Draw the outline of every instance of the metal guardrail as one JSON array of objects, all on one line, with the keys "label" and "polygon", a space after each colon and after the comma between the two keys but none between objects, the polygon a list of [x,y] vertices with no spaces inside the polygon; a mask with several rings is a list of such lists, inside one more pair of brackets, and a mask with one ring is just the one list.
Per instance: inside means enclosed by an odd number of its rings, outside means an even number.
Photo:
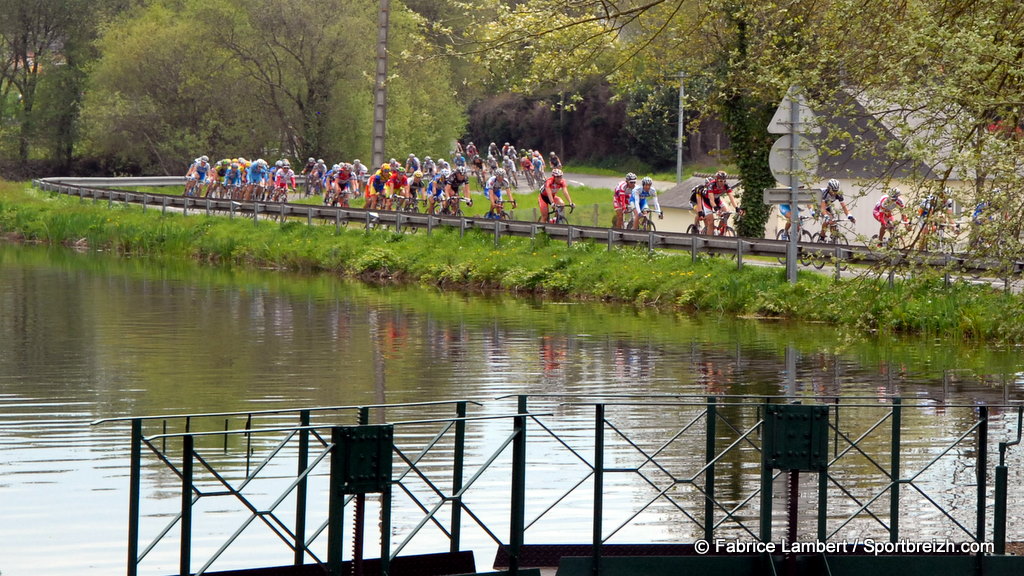
[{"label": "metal guardrail", "polygon": [[[281,219],[304,218],[310,226],[315,221],[327,224],[334,222],[336,229],[356,222],[366,228],[391,228],[398,232],[425,229],[430,233],[434,227],[456,227],[464,234],[467,229],[478,229],[493,234],[496,246],[502,236],[536,237],[540,233],[568,243],[584,240],[606,243],[609,250],[618,245],[645,246],[650,250],[665,249],[689,251],[693,260],[702,253],[734,257],[738,268],[742,268],[744,256],[785,258],[788,242],[780,240],[698,235],[670,232],[645,232],[598,227],[540,223],[525,221],[431,215],[419,213],[332,207],[296,203],[246,202],[224,199],[186,197],[178,194],[142,193],[104,188],[108,186],[183,186],[184,177],[94,178],[60,178],[36,179],[33,184],[43,190],[100,201],[132,203],[156,207],[166,212],[168,208],[190,212],[220,213],[257,219],[261,217]],[[820,266],[831,265],[837,278],[849,263],[882,264],[893,268],[903,265],[927,266],[965,273],[996,273],[1008,283],[1010,278],[1024,274],[1024,262],[1018,261],[1009,265],[992,260],[969,258],[959,255],[913,251],[879,251],[869,247],[809,242],[799,242],[800,260],[816,261]]]},{"label": "metal guardrail", "polygon": [[[819,542],[873,538],[877,542],[936,539],[985,545],[999,555],[1005,551],[1006,519],[1023,517],[1020,498],[1008,498],[1006,451],[1018,441],[1000,442],[994,502],[990,507],[988,449],[993,415],[1014,415],[1017,422],[1001,421],[1003,434],[1020,439],[1021,406],[934,405],[887,398],[802,398],[814,405],[793,405],[788,398],[733,396],[710,397],[602,395],[593,396],[516,395],[514,411],[480,405],[480,416],[468,411],[478,403],[462,401],[219,414],[175,415],[119,419],[131,425],[130,509],[127,575],[136,576],[145,557],[179,527],[179,574],[202,574],[253,525],[262,525],[282,543],[297,567],[311,562],[338,576],[347,565],[360,574],[368,494],[380,494],[371,528],[379,529],[381,575],[416,540],[431,531],[434,545],[455,553],[462,551],[466,529],[473,528],[506,552],[510,574],[530,565],[528,537],[550,545],[566,539],[585,548],[594,575],[602,574],[603,551],[638,525],[649,527],[652,517],[670,525],[669,538],[689,547],[722,539],[770,543],[784,527],[791,543],[811,534]],[[193,530],[203,519],[199,503],[214,497],[237,504],[246,515],[239,527],[216,548],[204,541],[209,558],[193,572]],[[158,477],[169,475],[180,487],[179,509],[145,547],[141,547],[143,472],[156,492],[170,487]],[[346,508],[354,519],[352,559],[343,562],[342,526]],[[813,486],[818,499],[810,515],[799,516],[799,486]],[[789,479],[785,518],[773,511],[777,482]],[[905,423],[943,417],[943,434],[916,431]],[[250,495],[251,487],[267,476],[277,480],[280,494]],[[803,441],[809,413],[817,414],[813,441]],[[992,540],[987,535],[989,508],[994,514]],[[946,478],[950,470],[970,471],[962,478]],[[294,511],[277,510],[293,498]],[[588,501],[593,514],[579,518]],[[931,516],[927,526],[915,520]]]}]

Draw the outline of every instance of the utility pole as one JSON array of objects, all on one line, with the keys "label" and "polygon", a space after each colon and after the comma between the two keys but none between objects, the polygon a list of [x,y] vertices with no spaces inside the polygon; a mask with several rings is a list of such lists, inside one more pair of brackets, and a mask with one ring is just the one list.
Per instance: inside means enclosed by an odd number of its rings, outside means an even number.
[{"label": "utility pole", "polygon": [[676,180],[678,186],[682,181],[682,156],[684,141],[685,111],[685,80],[686,76],[684,72],[680,72],[678,76],[680,84],[679,95],[679,108],[678,115],[677,138]]},{"label": "utility pole", "polygon": [[381,165],[385,160],[385,139],[387,99],[387,44],[389,21],[389,0],[381,0],[378,22],[376,68],[374,96],[371,170]]}]

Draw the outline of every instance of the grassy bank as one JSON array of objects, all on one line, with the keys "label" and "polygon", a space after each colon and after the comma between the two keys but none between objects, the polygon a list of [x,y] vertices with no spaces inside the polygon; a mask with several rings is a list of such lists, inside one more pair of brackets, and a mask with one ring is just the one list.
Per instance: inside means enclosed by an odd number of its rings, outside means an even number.
[{"label": "grassy bank", "polygon": [[1024,299],[988,288],[966,284],[943,285],[939,280],[912,280],[889,287],[884,281],[866,278],[836,282],[819,274],[804,274],[797,285],[786,284],[782,269],[749,266],[738,272],[731,261],[710,257],[691,262],[688,255],[649,254],[643,249],[619,249],[609,252],[601,245],[577,241],[572,247],[541,237],[535,240],[505,237],[497,250],[490,235],[471,232],[461,239],[457,231],[437,230],[431,236],[345,230],[336,234],[333,225],[308,227],[304,222],[279,223],[192,215],[145,213],[137,206],[108,206],[26,189],[25,184],[0,184],[0,232],[27,240],[111,250],[124,254],[193,259],[208,263],[288,269],[438,286],[548,294],[560,297],[608,300],[689,310],[702,314],[725,314],[784,318],[828,323],[853,332],[905,332],[988,341],[1024,342]]}]

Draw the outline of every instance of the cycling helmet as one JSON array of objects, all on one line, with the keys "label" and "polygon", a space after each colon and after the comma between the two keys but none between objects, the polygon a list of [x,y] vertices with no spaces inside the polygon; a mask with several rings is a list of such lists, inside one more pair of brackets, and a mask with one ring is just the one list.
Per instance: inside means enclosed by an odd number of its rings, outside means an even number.
[{"label": "cycling helmet", "polygon": [[553,151],[552,150],[549,154],[550,157],[555,157],[556,155],[557,154]]},{"label": "cycling helmet", "polygon": [[897,198],[901,195],[901,191],[897,188],[894,187],[889,190],[889,196],[894,197],[892,198]]},{"label": "cycling helmet", "polygon": [[838,192],[840,189],[840,182],[836,179],[833,178],[828,181],[827,186],[827,190],[833,192]]},{"label": "cycling helmet", "polygon": [[414,154],[410,153],[408,156],[409,159],[411,159],[415,157]]},{"label": "cycling helmet", "polygon": [[419,170],[417,170],[413,173],[413,177],[416,178],[420,178],[423,176],[423,172]]},{"label": "cycling helmet", "polygon": [[625,180],[627,183],[630,182],[634,182],[637,180],[637,176],[634,173],[630,172],[625,175]]},{"label": "cycling helmet", "polygon": [[706,177],[704,181],[704,185],[710,187],[715,185],[716,181],[713,177]]},{"label": "cycling helmet", "polygon": [[203,162],[208,162],[209,160],[208,156],[204,155],[200,157],[200,160]]},{"label": "cycling helmet", "polygon": [[359,165],[360,161],[359,159],[356,159],[352,162]]},{"label": "cycling helmet", "polygon": [[284,165],[283,161],[279,160],[275,162],[275,167],[281,167]]},{"label": "cycling helmet", "polygon": [[451,170],[447,168],[443,168],[440,172],[440,175],[445,178],[448,178],[451,174]]},{"label": "cycling helmet", "polygon": [[562,177],[563,173],[561,169],[556,168],[552,170],[552,177]]},{"label": "cycling helmet", "polygon": [[337,171],[341,169],[341,165],[339,164],[335,164],[332,166],[332,170]]},{"label": "cycling helmet", "polygon": [[323,159],[319,159],[315,162],[319,165],[325,165],[325,161]]},{"label": "cycling helmet", "polygon": [[641,186],[646,186],[653,185],[653,179],[649,177],[644,177],[641,181]]},{"label": "cycling helmet", "polygon": [[239,157],[238,161],[243,164],[247,163],[248,161],[243,157]]},{"label": "cycling helmet", "polygon": [[404,167],[400,165],[393,169],[397,172],[400,173],[404,173],[405,171]]},{"label": "cycling helmet", "polygon": [[456,170],[457,173],[464,175],[468,172],[466,166],[462,165],[457,167]]},{"label": "cycling helmet", "polygon": [[315,161],[316,160],[312,157],[309,157],[308,160],[309,163],[314,163]]},{"label": "cycling helmet", "polygon": [[256,164],[261,166],[266,164],[266,162],[261,158],[256,160]]},{"label": "cycling helmet", "polygon": [[390,171],[391,167],[390,163],[383,163],[380,168],[381,171]]},{"label": "cycling helmet", "polygon": [[498,168],[495,172],[495,176],[502,178],[506,176],[507,172],[502,168]]},{"label": "cycling helmet", "polygon": [[431,157],[430,156],[426,156],[425,159],[425,161],[431,161]]},{"label": "cycling helmet", "polygon": [[727,178],[727,173],[724,171],[719,170],[721,171],[716,172],[714,176],[715,180],[721,181],[725,181]]}]

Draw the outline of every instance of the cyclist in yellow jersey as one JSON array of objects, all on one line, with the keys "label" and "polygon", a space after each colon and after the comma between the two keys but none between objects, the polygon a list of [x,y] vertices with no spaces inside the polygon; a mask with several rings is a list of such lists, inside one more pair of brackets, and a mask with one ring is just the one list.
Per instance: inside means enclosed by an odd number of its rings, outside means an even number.
[{"label": "cyclist in yellow jersey", "polygon": [[389,163],[384,163],[378,171],[369,179],[366,189],[366,209],[376,209],[381,202],[381,198],[385,198],[390,195],[391,167]]}]

